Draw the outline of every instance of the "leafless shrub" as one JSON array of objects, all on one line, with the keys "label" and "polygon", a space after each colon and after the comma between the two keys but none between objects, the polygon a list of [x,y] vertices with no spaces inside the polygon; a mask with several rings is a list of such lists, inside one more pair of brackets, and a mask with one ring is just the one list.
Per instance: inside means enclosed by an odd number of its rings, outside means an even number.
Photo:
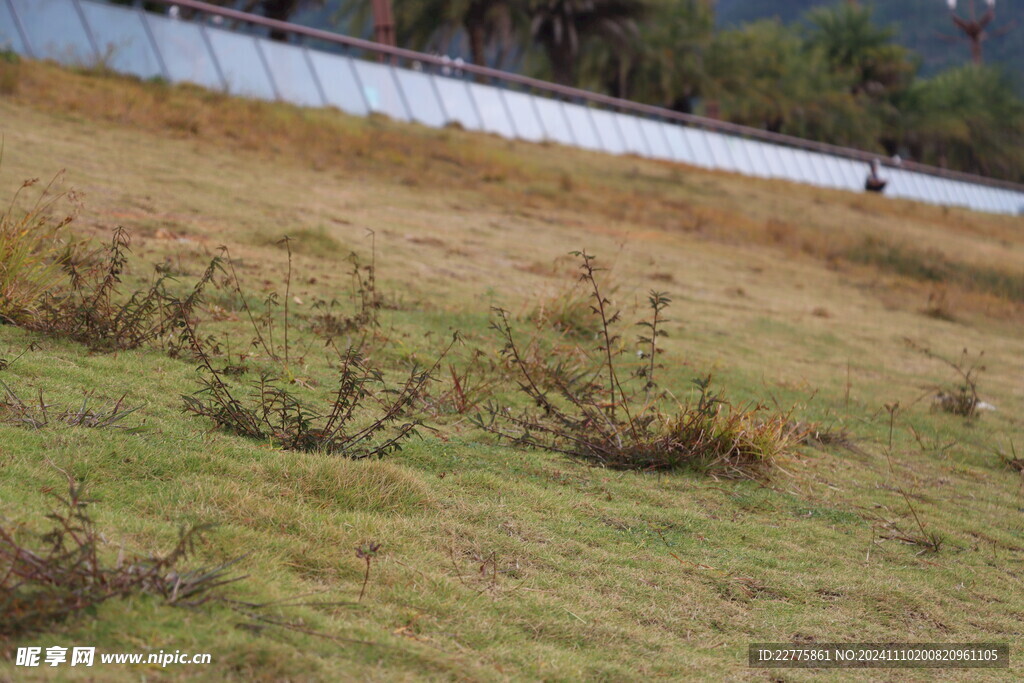
[{"label": "leafless shrub", "polygon": [[984,355],[984,350],[972,358],[967,349],[963,349],[957,360],[951,360],[932,351],[928,348],[919,345],[908,338],[903,338],[908,347],[931,359],[939,361],[954,371],[960,380],[953,387],[935,386],[935,404],[937,408],[949,413],[969,418],[977,418],[979,409],[982,405],[978,392],[978,375],[986,369],[982,362]]},{"label": "leafless shrub", "polygon": [[711,388],[710,376],[693,381],[699,392],[696,404],[665,411],[661,409],[663,394],[654,391],[658,337],[663,336],[663,312],[670,301],[664,293],[652,292],[649,301],[653,315],[639,341],[649,356],[632,378],[642,381],[638,390],[627,391],[620,380],[618,357],[624,353],[615,329],[621,315],[603,295],[595,274],[594,257],[584,252],[574,252],[581,260],[581,280],[587,284],[592,294],[591,310],[597,321],[600,361],[586,365],[552,354],[543,362],[530,361],[519,348],[506,311],[497,308],[494,328],[505,342],[501,352],[518,374],[518,385],[533,407],[520,411],[491,403],[473,419],[479,427],[522,446],[542,448],[615,469],[668,470],[689,467],[727,476],[754,477],[768,472],[776,457],[795,441],[787,416],[768,412],[762,404],[735,408]]},{"label": "leafless shrub", "polygon": [[1009,454],[996,450],[995,452],[1006,468],[1019,473],[1024,474],[1024,458],[1018,456],[1014,442],[1011,440],[1009,444],[1010,448]]},{"label": "leafless shrub", "polygon": [[62,410],[53,411],[54,406],[46,402],[42,393],[31,403],[27,403],[20,399],[6,383],[0,381],[4,394],[0,399],[0,419],[11,424],[36,429],[41,429],[54,422],[89,428],[112,428],[135,432],[141,431],[141,427],[129,427],[120,424],[121,421],[139,410],[141,406],[128,408],[124,404],[125,396],[112,403],[96,408],[89,406],[91,395],[87,395],[76,409],[69,407]]},{"label": "leafless shrub", "polygon": [[[268,440],[287,450],[322,451],[341,454],[353,458],[378,457],[400,450],[404,441],[415,433],[421,422],[416,419],[406,419],[406,410],[415,396],[419,395],[455,341],[454,339],[430,368],[413,367],[404,382],[397,388],[389,386],[381,372],[371,367],[355,346],[341,352],[336,387],[332,395],[316,407],[284,387],[272,376],[265,374],[251,384],[248,394],[242,395],[226,381],[224,371],[215,368],[204,342],[197,336],[191,323],[186,320],[182,331],[199,365],[201,389],[191,396],[183,396],[184,410],[213,420],[218,427],[249,438]],[[368,403],[377,408],[372,418],[366,419],[361,410]]]},{"label": "leafless shrub", "polygon": [[921,519],[908,494],[898,482],[892,459],[893,432],[900,407],[900,403],[896,402],[891,404],[886,404],[885,408],[889,415],[889,423],[888,444],[884,451],[890,474],[893,478],[896,489],[901,495],[906,503],[917,528],[917,532],[905,532],[895,525],[887,522],[888,538],[909,544],[920,546],[923,552],[938,553],[945,541],[944,537],[938,532],[929,530]]},{"label": "leafless shrub", "polygon": [[526,316],[526,320],[541,328],[549,328],[569,338],[587,340],[596,338],[600,332],[600,327],[591,310],[591,297],[588,292],[575,286],[558,296],[543,300],[531,311]]},{"label": "leafless shrub", "polygon": [[485,354],[478,349],[474,349],[472,360],[460,366],[454,363],[447,364],[447,373],[441,373],[436,391],[424,393],[418,397],[418,404],[427,412],[435,417],[446,414],[467,415],[477,410],[492,394],[500,378],[499,369],[495,365],[493,360],[485,359]]},{"label": "leafless shrub", "polygon": [[187,295],[180,297],[174,295],[168,286],[172,279],[168,274],[159,275],[148,287],[137,290],[126,299],[120,295],[122,276],[128,263],[130,237],[124,229],[118,228],[114,233],[106,255],[97,265],[87,265],[83,270],[75,263],[66,263],[70,284],[68,290],[47,295],[38,314],[25,326],[52,336],[70,339],[83,344],[95,351],[118,351],[138,348],[148,343],[158,341],[172,344],[184,320],[191,316],[202,299],[204,291],[221,269],[221,256],[215,257]]},{"label": "leafless shrub", "polygon": [[951,322],[957,319],[945,287],[940,286],[935,288],[929,293],[928,300],[925,306],[921,311],[926,316],[940,320]]},{"label": "leafless shrub", "polygon": [[100,535],[87,506],[95,501],[85,498],[82,485],[70,478],[67,496],[56,496],[61,506],[47,516],[53,527],[31,544],[23,543],[24,532],[6,523],[0,524],[0,637],[10,637],[45,630],[76,615],[87,614],[109,599],[137,595],[154,595],[173,605],[195,606],[216,598],[220,588],[241,578],[230,576],[228,571],[240,558],[214,566],[182,571],[177,566],[192,554],[195,541],[205,527],[193,527],[182,531],[176,544],[166,555],[119,557],[113,564],[104,560]]}]

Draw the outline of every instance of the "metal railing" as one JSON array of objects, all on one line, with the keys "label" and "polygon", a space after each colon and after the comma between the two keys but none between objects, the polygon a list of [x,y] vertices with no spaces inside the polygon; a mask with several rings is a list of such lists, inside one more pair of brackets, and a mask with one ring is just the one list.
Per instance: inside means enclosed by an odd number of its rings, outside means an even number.
[{"label": "metal railing", "polygon": [[[357,116],[375,112],[437,128],[456,122],[466,128],[524,140],[550,141],[581,148],[681,162],[697,166],[862,192],[869,162],[879,157],[872,153],[797,138],[611,97],[515,74],[275,20],[193,0],[155,0],[198,13],[189,20],[91,0],[0,0],[0,41],[25,56],[74,64],[102,63],[116,71],[174,82],[189,82],[240,95],[312,106],[333,106]],[[911,162],[880,159],[887,182],[886,194],[942,205],[958,205],[995,213],[1024,214],[1024,186]],[[259,32],[283,31],[291,42],[272,41]]]}]

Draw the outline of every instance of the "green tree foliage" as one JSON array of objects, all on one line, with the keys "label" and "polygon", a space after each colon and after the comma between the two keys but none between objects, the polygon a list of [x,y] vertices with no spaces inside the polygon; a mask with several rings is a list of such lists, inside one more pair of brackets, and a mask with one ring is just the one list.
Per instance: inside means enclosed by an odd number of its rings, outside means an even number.
[{"label": "green tree foliage", "polygon": [[580,82],[585,88],[604,90],[616,96],[687,112],[692,111],[692,99],[700,94],[704,79],[703,55],[711,38],[714,19],[713,4],[708,0],[658,0],[650,5],[646,16],[624,50],[618,50],[612,42],[592,38],[583,50]]},{"label": "green tree foliage", "polygon": [[785,26],[777,21],[761,21],[715,35],[705,57],[705,94],[718,105],[722,118],[765,129],[868,150],[901,155],[927,163],[1014,180],[1024,180],[1024,103],[1015,93],[1013,82],[999,68],[966,66],[948,70],[929,79],[915,81],[918,61],[912,52],[893,43],[893,30],[876,26],[870,9],[847,4],[809,11],[804,28]]},{"label": "green tree foliage", "polygon": [[877,120],[869,114],[848,86],[848,79],[831,68],[826,55],[820,48],[807,45],[797,32],[773,20],[763,20],[737,30],[722,32],[716,36],[706,55],[707,97],[717,103],[721,117],[738,123],[797,136],[828,140],[841,144],[875,148],[880,131]]},{"label": "green tree foliage", "polygon": [[1024,101],[1017,97],[1012,82],[1003,70],[997,67],[968,64],[915,83],[902,103],[903,121],[903,139],[914,158],[924,162],[1024,182]]},{"label": "green tree foliage", "polygon": [[878,27],[872,20],[873,9],[849,4],[842,4],[829,8],[815,8],[806,15],[810,26],[806,43],[810,49],[820,49],[835,74],[847,78],[854,93],[865,93],[876,96],[905,90],[914,76],[915,68],[906,49],[892,43],[895,29]]},{"label": "green tree foliage", "polygon": [[816,8],[807,13],[806,47],[811,50],[818,50],[826,60],[830,71],[848,87],[867,117],[871,118],[879,131],[873,133],[890,155],[898,151],[900,119],[898,101],[909,89],[917,70],[917,61],[907,49],[892,42],[896,30],[879,26],[872,20],[872,8],[851,4],[841,4],[828,8]]},{"label": "green tree foliage", "polygon": [[[893,25],[896,31],[895,41],[920,57],[922,75],[930,77],[944,70],[965,64],[971,59],[969,46],[951,22],[947,5],[943,0],[862,0],[859,4],[873,7],[876,20],[881,25]],[[985,61],[989,64],[1001,64],[1010,69],[1019,68],[1024,62],[1024,3],[1019,0],[1000,0],[997,4],[996,18],[989,30],[989,37],[984,46]],[[779,17],[784,23],[799,22],[813,7],[834,5],[837,0],[717,0],[716,5],[716,20],[720,28],[736,27],[761,18]],[[970,0],[959,0],[956,11],[963,17],[970,17]],[[984,0],[974,0],[976,12],[980,15],[986,7]],[[1024,94],[1024,83],[1018,83],[1018,94]]]}]

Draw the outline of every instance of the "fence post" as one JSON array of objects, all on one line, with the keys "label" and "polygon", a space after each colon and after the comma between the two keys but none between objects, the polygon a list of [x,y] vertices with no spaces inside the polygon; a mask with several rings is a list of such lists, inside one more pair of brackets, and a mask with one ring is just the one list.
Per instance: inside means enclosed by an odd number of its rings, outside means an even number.
[{"label": "fence post", "polygon": [[618,122],[617,111],[605,110],[609,114],[615,130],[619,138],[620,143],[624,152],[629,152],[626,139]]},{"label": "fence post", "polygon": [[401,102],[405,110],[408,122],[417,122],[418,120],[415,115],[409,102],[401,82],[397,75],[393,59],[387,62],[387,68],[397,91]]},{"label": "fence post", "polygon": [[908,170],[904,172],[909,180],[908,184],[912,193],[911,198],[920,201],[929,201],[929,196],[928,189],[921,175],[914,171]]},{"label": "fence post", "polygon": [[690,140],[690,137],[683,132],[684,130],[689,131],[693,131],[693,128],[677,123],[672,123],[677,128],[680,140],[688,153],[689,153],[689,160],[685,162],[691,164],[696,164],[697,159],[699,158],[697,153]]},{"label": "fence post", "polygon": [[28,57],[34,59],[38,58],[30,43],[28,36],[20,17],[17,12],[13,4],[12,0],[5,0],[14,21],[16,30],[18,31]]},{"label": "fence post", "polygon": [[214,49],[213,44],[206,27],[204,23],[198,23],[199,31],[211,60],[224,92],[230,92],[230,85],[217,57]]},{"label": "fence post", "polygon": [[599,127],[598,127],[594,118],[592,108],[586,104],[581,104],[580,106],[586,111],[599,146],[603,151],[608,152],[607,146],[605,144]]},{"label": "fence post", "polygon": [[566,126],[569,137],[573,145],[579,147],[579,143],[568,116],[565,108],[565,104],[561,98],[556,97],[551,100],[554,104],[560,113]]},{"label": "fence post", "polygon": [[[835,181],[829,168],[825,155],[814,152],[810,152],[812,166],[817,165],[815,172],[834,186]],[[824,185],[827,187],[831,185]]]},{"label": "fence post", "polygon": [[727,170],[731,172],[738,172],[741,167],[737,162],[732,148],[731,147],[729,138],[732,137],[723,134],[719,134],[722,148],[730,166]]},{"label": "fence post", "polygon": [[724,170],[724,167],[717,157],[714,149],[710,141],[710,136],[713,134],[703,128],[698,128],[707,151],[710,162],[709,168],[711,168]]},{"label": "fence post", "polygon": [[[655,149],[645,131],[645,127],[642,123],[649,118],[646,116],[636,116],[636,127],[639,132],[641,140],[646,148],[648,157],[657,159]],[[626,117],[630,115],[623,112],[619,112]]]},{"label": "fence post", "polygon": [[428,71],[424,70],[421,72],[427,79],[431,86],[431,88],[438,103],[441,112],[446,124],[452,120],[448,112],[436,81],[436,75]]},{"label": "fence post", "polygon": [[946,206],[952,206],[956,203],[953,197],[952,190],[947,179],[938,177],[933,177],[933,184],[936,189],[936,193],[940,203]]},{"label": "fence post", "polygon": [[456,79],[465,86],[468,98],[473,108],[478,124],[477,130],[486,131],[484,120],[477,101],[473,93],[473,89],[468,81],[460,79]]},{"label": "fence post", "polygon": [[760,142],[751,140],[749,146],[752,151],[759,155],[759,160],[753,160],[754,154],[750,154],[755,168],[762,169],[763,177],[770,178],[774,177],[774,171],[772,164]]},{"label": "fence post", "polygon": [[346,48],[344,57],[348,63],[352,76],[368,114],[373,113],[374,110],[365,89],[364,85],[356,67],[353,58]]},{"label": "fence post", "polygon": [[495,86],[495,89],[506,113],[511,127],[514,139],[523,139],[519,134],[514,117],[506,99],[504,93],[505,88],[502,86]]},{"label": "fence post", "polygon": [[537,105],[537,95],[531,92],[525,93],[529,99],[533,110],[541,129],[542,135],[542,141],[551,141],[548,131],[543,118]]},{"label": "fence post", "polygon": [[[730,139],[734,142],[734,146],[739,148],[739,154],[746,160],[747,168],[741,166],[739,172],[745,175],[757,177],[753,170],[755,167],[752,158],[748,149],[748,141],[744,138],[737,136],[731,136]],[[733,154],[734,161],[737,155]],[[730,148],[730,153],[734,152]]]},{"label": "fence post", "polygon": [[256,35],[252,36],[257,53],[265,72],[273,94],[276,101],[282,101],[281,93],[271,71],[270,66],[262,47],[262,38]]},{"label": "fence post", "polygon": [[95,57],[98,66],[103,57],[100,52],[98,44],[93,33],[82,8],[79,0],[72,0],[72,3],[95,56]]},{"label": "fence post", "polygon": [[147,14],[140,5],[135,8],[145,32],[150,42],[151,47],[155,56],[161,72],[165,81],[171,83],[171,76],[164,58],[148,20]]},{"label": "fence post", "polygon": [[666,122],[659,118],[655,119],[652,119],[653,123],[657,126],[667,155],[669,159],[674,159],[675,155],[673,151],[667,135],[665,131]]},{"label": "fence post", "polygon": [[315,67],[306,45],[301,45],[300,48],[307,66],[324,107],[330,106],[327,98],[326,93]]},{"label": "fence post", "polygon": [[810,157],[810,153],[802,149],[795,149],[797,164],[803,176],[803,182],[813,184],[813,180],[817,174]]}]

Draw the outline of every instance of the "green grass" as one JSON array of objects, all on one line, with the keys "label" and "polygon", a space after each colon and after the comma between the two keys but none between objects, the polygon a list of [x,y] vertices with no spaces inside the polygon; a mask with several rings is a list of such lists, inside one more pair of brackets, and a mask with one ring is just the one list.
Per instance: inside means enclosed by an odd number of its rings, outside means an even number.
[{"label": "green grass", "polygon": [[[1024,604],[1017,577],[1024,548],[1020,480],[993,452],[1021,448],[1024,358],[1019,302],[1001,292],[948,282],[959,304],[956,324],[919,314],[928,292],[880,264],[850,264],[840,254],[870,233],[939,246],[950,259],[1014,274],[1024,249],[1021,219],[950,210],[479,136],[242,101],[189,89],[72,73],[24,61],[16,95],[0,101],[5,149],[0,191],[6,201],[23,179],[68,169],[68,184],[85,194],[78,233],[105,239],[119,223],[135,234],[128,283],[147,281],[157,263],[197,276],[220,243],[229,245],[252,303],[283,287],[287,256],[272,243],[286,234],[308,246],[296,250],[292,313],[306,316],[315,297],[349,304],[349,248],[368,258],[367,227],[375,231],[380,290],[398,309],[380,311],[385,336],[370,355],[395,374],[407,359],[429,360],[459,328],[467,339],[454,360],[498,363],[498,340],[487,328],[490,304],[506,306],[526,331],[539,301],[554,301],[575,283],[569,250],[585,248],[609,268],[626,322],[640,319],[648,289],[670,291],[662,382],[682,400],[692,399],[691,378],[710,372],[733,400],[797,406],[794,417],[853,433],[857,448],[797,449],[766,482],[718,481],[690,473],[653,475],[598,469],[551,454],[505,447],[452,414],[386,461],[353,461],[312,453],[292,453],[219,431],[208,420],[184,414],[180,397],[197,389],[194,365],[149,348],[107,355],[0,325],[0,358],[13,360],[0,377],[23,397],[42,393],[62,407],[93,391],[97,405],[125,395],[141,434],[58,425],[37,431],[0,424],[0,516],[38,530],[64,470],[88,482],[111,558],[121,545],[143,554],[169,548],[183,523],[215,523],[198,550],[198,561],[212,564],[247,552],[233,596],[262,603],[323,590],[315,599],[352,605],[279,607],[279,616],[326,635],[369,643],[341,642],[278,628],[241,628],[246,620],[225,605],[174,609],[146,597],[107,603],[96,614],[3,646],[95,645],[107,652],[156,650],[212,653],[210,667],[62,669],[68,679],[340,680],[345,679],[766,679],[744,665],[752,641],[997,641],[1019,648]],[[987,352],[978,391],[999,409],[972,422],[931,410],[928,387],[952,381],[942,366],[905,347],[904,336],[951,357],[964,347]],[[887,537],[915,525],[901,487],[926,526],[947,539],[938,555]],[[234,354],[247,350],[251,336],[225,296],[225,320],[203,324],[232,336]],[[329,384],[327,361],[317,345],[293,374]],[[369,540],[382,543],[363,601],[356,604],[366,568],[355,549]],[[900,402],[889,470],[887,403]],[[16,670],[4,656],[0,677],[43,678],[46,672]],[[949,671],[949,680],[986,678],[985,673]],[[931,680],[933,673],[903,670],[900,679]],[[554,345],[565,340],[544,325],[537,333]],[[236,138],[223,135],[231,122],[249,124]],[[293,338],[303,347],[312,338],[300,323]],[[848,674],[826,672],[813,678],[847,680]]]},{"label": "green grass", "polygon": [[[352,250],[347,250],[338,240],[331,236],[324,226],[321,225],[309,228],[301,228],[288,234],[294,241],[292,245],[294,252],[310,256],[324,256],[333,257],[341,261],[350,254]],[[285,247],[281,242],[281,236],[277,234],[268,234],[263,237],[263,244],[277,247],[284,251]]]},{"label": "green grass", "polygon": [[1020,271],[1013,273],[987,267],[959,262],[946,256],[943,252],[933,249],[919,249],[905,245],[889,244],[868,238],[861,246],[853,248],[848,255],[851,260],[877,266],[887,271],[919,280],[941,283],[949,283],[967,288],[971,288],[1015,302],[1024,302],[1024,275]]}]

